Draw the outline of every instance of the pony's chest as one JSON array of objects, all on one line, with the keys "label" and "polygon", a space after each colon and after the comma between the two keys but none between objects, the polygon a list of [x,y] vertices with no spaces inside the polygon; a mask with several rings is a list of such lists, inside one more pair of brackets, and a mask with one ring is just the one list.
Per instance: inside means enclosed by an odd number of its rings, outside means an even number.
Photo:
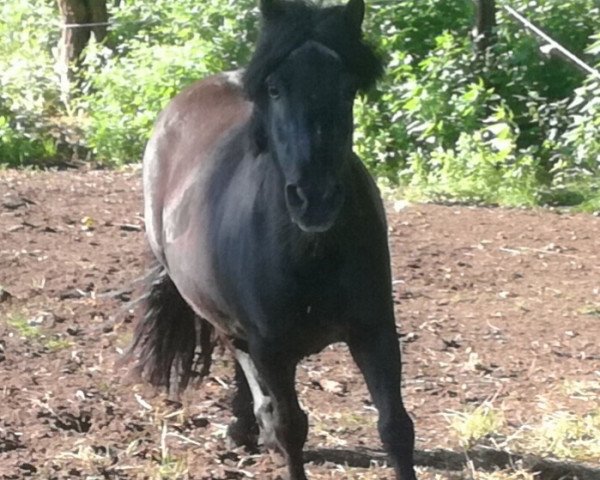
[{"label": "pony's chest", "polygon": [[332,325],[344,316],[344,311],[350,300],[351,292],[348,287],[346,262],[334,252],[329,255],[322,256],[318,255],[307,257],[302,260],[287,258],[276,261],[263,263],[252,287],[253,294],[259,301],[261,310],[269,317],[282,321],[282,317],[294,325],[302,325],[306,328],[313,324],[322,330],[327,325]]}]

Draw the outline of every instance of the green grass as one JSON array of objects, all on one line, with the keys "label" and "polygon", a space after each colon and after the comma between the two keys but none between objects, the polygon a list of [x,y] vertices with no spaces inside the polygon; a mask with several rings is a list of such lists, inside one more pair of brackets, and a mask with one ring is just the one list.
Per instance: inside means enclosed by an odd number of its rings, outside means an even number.
[{"label": "green grass", "polygon": [[6,322],[8,326],[12,328],[20,337],[27,339],[40,339],[43,335],[38,326],[30,324],[28,320],[21,314],[13,314],[8,318]]},{"label": "green grass", "polygon": [[447,415],[451,429],[457,437],[462,446],[468,449],[474,446],[485,438],[496,435],[499,435],[505,424],[504,415],[500,410],[487,403],[461,412],[452,412]]},{"label": "green grass", "polygon": [[560,187],[556,187],[540,193],[539,201],[540,205],[571,207],[575,212],[592,213],[600,211],[600,186],[597,180],[591,180],[584,177],[578,181],[572,181],[567,185]]},{"label": "green grass", "polygon": [[580,204],[576,206],[575,210],[579,212],[588,213],[593,213],[600,212],[600,195],[596,195],[586,199]]},{"label": "green grass", "polygon": [[11,329],[21,338],[34,343],[51,352],[56,352],[70,348],[74,344],[69,340],[65,339],[55,335],[48,336],[40,326],[31,323],[23,313],[14,313],[6,319],[7,326]]},{"label": "green grass", "polygon": [[44,346],[51,352],[55,352],[67,349],[73,346],[72,342],[66,339],[58,338],[52,338],[44,342]]},{"label": "green grass", "polygon": [[600,306],[598,305],[586,305],[586,306],[579,309],[578,312],[579,313],[583,315],[587,315],[596,317],[600,317]]},{"label": "green grass", "polygon": [[172,457],[168,455],[161,458],[160,465],[159,465],[154,477],[157,480],[165,480],[177,478],[183,478],[187,476],[188,472],[187,462],[185,460]]}]

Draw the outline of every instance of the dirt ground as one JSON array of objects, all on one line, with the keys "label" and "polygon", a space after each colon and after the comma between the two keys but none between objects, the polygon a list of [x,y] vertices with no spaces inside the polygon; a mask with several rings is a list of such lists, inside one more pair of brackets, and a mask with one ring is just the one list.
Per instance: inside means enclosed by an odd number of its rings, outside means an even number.
[{"label": "dirt ground", "polygon": [[[283,473],[282,459],[273,454],[254,455],[229,446],[224,430],[231,419],[229,409],[232,362],[227,352],[218,352],[211,377],[187,391],[182,406],[166,402],[163,394],[129,380],[126,369],[115,364],[132,335],[131,283],[143,274],[144,250],[140,171],[119,172],[0,172],[0,328],[0,478],[87,479],[189,478],[198,479],[276,479]],[[577,414],[598,405],[598,399],[573,395],[569,385],[600,380],[600,217],[544,211],[425,205],[411,205],[401,208],[388,205],[397,319],[403,342],[404,398],[417,427],[417,449],[461,448],[449,425],[448,412],[462,412],[488,401],[504,413],[507,431],[540,420],[545,403],[556,401]],[[362,380],[344,347],[336,345],[300,364],[297,388],[311,425],[306,449],[381,447],[375,429],[376,415]],[[306,465],[311,479],[393,479],[392,471],[378,464],[364,470],[331,463]],[[447,478],[443,473],[420,468],[422,478]]]}]

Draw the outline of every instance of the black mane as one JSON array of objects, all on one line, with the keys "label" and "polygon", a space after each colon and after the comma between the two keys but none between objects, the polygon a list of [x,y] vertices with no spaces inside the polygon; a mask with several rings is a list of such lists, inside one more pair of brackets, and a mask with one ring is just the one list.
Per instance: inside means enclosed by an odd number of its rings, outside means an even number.
[{"label": "black mane", "polygon": [[244,75],[243,82],[246,93],[250,99],[254,100],[258,98],[268,75],[294,50],[309,40],[318,42],[336,52],[351,72],[357,76],[359,89],[364,91],[374,84],[383,71],[382,62],[371,47],[364,42],[361,31],[352,27],[346,19],[344,13],[344,6],[336,6],[321,8],[313,4],[299,0],[278,2],[278,11],[264,18],[261,33],[254,53]]}]

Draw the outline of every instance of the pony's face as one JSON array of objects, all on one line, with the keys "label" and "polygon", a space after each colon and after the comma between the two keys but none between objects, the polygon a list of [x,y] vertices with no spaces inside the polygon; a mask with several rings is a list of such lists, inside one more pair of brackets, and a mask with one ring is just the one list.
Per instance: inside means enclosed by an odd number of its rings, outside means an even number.
[{"label": "pony's face", "polygon": [[251,126],[257,154],[267,150],[277,164],[283,177],[285,201],[291,220],[303,230],[309,232],[322,232],[328,230],[336,220],[348,193],[344,189],[345,168],[352,157],[353,101],[357,90],[363,91],[372,86],[382,72],[381,63],[374,51],[362,40],[361,28],[365,8],[363,0],[348,0],[347,4],[321,8],[307,1],[260,0],[263,26],[255,52],[244,74],[243,82],[246,95],[255,105]]},{"label": "pony's face", "polygon": [[266,79],[266,134],[268,147],[279,167],[285,180],[284,194],[288,211],[293,222],[306,232],[322,232],[328,230],[334,223],[343,205],[345,193],[342,178],[344,168],[352,154],[353,112],[353,103],[357,90],[356,79],[345,67],[339,56],[332,50],[314,41],[308,41],[289,55]]}]

